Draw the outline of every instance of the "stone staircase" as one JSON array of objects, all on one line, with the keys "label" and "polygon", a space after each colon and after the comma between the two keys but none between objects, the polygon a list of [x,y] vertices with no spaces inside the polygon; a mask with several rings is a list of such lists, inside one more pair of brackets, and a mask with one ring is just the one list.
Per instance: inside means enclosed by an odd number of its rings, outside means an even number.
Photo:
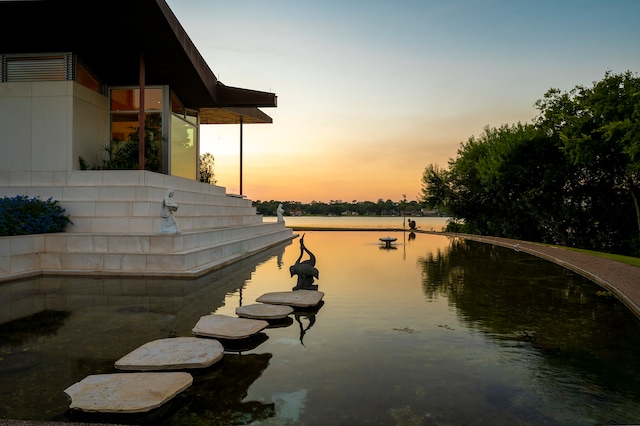
[{"label": "stone staircase", "polygon": [[[294,238],[291,230],[276,222],[265,223],[250,201],[243,197],[226,194],[225,188],[145,171],[78,171],[45,179],[41,176],[10,180],[13,184],[7,185],[0,175],[0,196],[28,195],[57,199],[66,210],[73,222],[64,233],[0,238],[0,280],[32,274],[72,274],[195,277]],[[180,205],[175,216],[180,234],[160,234],[160,204],[168,189],[174,189],[174,200]]]}]

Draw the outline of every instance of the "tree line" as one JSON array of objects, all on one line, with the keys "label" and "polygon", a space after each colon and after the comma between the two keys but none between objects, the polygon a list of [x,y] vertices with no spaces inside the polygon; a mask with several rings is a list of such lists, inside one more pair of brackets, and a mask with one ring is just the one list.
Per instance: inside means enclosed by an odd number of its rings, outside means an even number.
[{"label": "tree line", "polygon": [[635,72],[618,73],[606,72],[603,79],[590,86],[576,86],[567,93],[553,88],[534,104],[539,114],[529,123],[506,124],[499,127],[486,127],[478,137],[472,136],[460,145],[455,158],[450,159],[446,168],[431,163],[425,168],[422,178],[422,199],[429,207],[438,208],[452,218],[446,229],[452,231],[520,239],[636,256],[640,256],[640,79]]},{"label": "tree line", "polygon": [[352,215],[375,216],[412,215],[410,216],[423,215],[437,215],[441,214],[437,210],[429,211],[424,211],[427,207],[425,203],[417,200],[409,201],[404,198],[398,201],[378,199],[378,202],[366,201],[358,201],[344,202],[341,200],[332,200],[328,203],[324,202],[313,201],[310,203],[305,203],[294,201],[279,201],[275,200],[265,201],[256,200],[253,204],[256,208],[258,213],[267,216],[275,216],[278,205],[282,204],[286,216],[303,215],[318,215],[331,216]]}]

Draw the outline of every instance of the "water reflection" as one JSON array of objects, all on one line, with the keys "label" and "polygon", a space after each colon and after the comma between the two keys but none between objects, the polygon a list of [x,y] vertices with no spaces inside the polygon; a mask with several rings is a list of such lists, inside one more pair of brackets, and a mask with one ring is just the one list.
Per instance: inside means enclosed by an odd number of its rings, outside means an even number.
[{"label": "water reflection", "polygon": [[[299,324],[300,334],[300,342],[304,347],[304,337],[307,332],[311,329],[316,322],[316,316],[321,307],[324,305],[324,301],[321,301],[317,306],[309,308],[303,309],[296,309],[293,314],[296,322]],[[306,325],[302,324],[306,322]]]},{"label": "water reflection", "polygon": [[68,311],[57,311],[45,310],[23,318],[11,320],[0,325],[0,346],[16,347],[24,344],[34,338],[44,336],[50,336],[55,335],[72,313]]},{"label": "water reflection", "polygon": [[[557,265],[513,251],[464,240],[453,240],[448,251],[435,253],[421,259],[424,292],[430,299],[445,296],[465,326],[482,332],[486,337],[511,350],[531,349],[526,354],[538,356],[528,358],[530,363],[546,363],[544,367],[536,366],[534,370],[546,373],[535,376],[556,399],[571,404],[569,394],[577,390],[588,394],[594,403],[600,398],[606,399],[613,393],[632,394],[637,401],[639,375],[637,365],[640,325],[630,317],[630,313],[621,303],[606,295],[596,285],[586,285],[583,278],[568,271],[559,274]],[[614,363],[611,357],[613,351],[618,354]],[[586,404],[585,411],[593,411]],[[613,416],[606,421],[613,421],[617,418]]]},{"label": "water reflection", "polygon": [[64,421],[69,402],[62,391],[88,375],[115,372],[114,365],[116,360],[148,341],[175,336],[192,336],[191,330],[201,316],[211,313],[224,304],[227,294],[238,294],[261,263],[282,254],[287,246],[283,245],[195,280],[69,277],[46,277],[0,284],[0,317],[3,324],[0,339],[0,399],[4,402],[0,408],[0,418],[46,420],[55,419]]},{"label": "water reflection", "polygon": [[[221,363],[194,373],[194,384],[155,414],[154,424],[319,424],[407,424],[596,424],[637,423],[640,418],[640,321],[617,300],[599,295],[599,287],[553,264],[510,250],[438,235],[395,233],[397,250],[380,250],[379,238],[387,235],[372,231],[336,232],[306,231],[305,242],[322,263],[324,303],[313,310],[297,310],[285,320],[275,321],[252,339],[224,343],[225,355]],[[123,279],[45,278],[0,285],[4,327],[0,327],[0,417],[70,421],[63,389],[91,374],[114,372],[113,362],[147,341],[172,336],[189,336],[200,316],[213,313],[235,316],[235,309],[268,292],[290,291],[295,282],[286,265],[294,265],[301,253],[298,241],[196,280],[127,280]],[[29,315],[28,326],[5,324]]]},{"label": "water reflection", "polygon": [[248,419],[255,421],[265,420],[275,415],[275,404],[256,401],[244,401],[248,390],[254,381],[258,379],[267,368],[272,357],[272,354],[241,354],[225,353],[223,360],[211,367],[202,371],[190,371],[194,378],[193,384],[170,402],[148,413],[130,414],[104,414],[73,412],[67,412],[69,419],[75,422],[94,422],[122,424],[159,424],[182,425],[186,424],[219,425],[246,424]]},{"label": "water reflection", "polygon": [[260,332],[250,337],[239,339],[218,339],[222,344],[226,352],[234,352],[240,354],[256,349],[270,338],[265,332]]}]

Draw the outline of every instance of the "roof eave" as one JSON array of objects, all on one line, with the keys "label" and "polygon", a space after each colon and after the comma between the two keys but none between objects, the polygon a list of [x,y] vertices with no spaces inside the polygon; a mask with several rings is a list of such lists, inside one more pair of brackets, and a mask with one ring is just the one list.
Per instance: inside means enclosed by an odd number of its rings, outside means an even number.
[{"label": "roof eave", "polygon": [[249,107],[227,107],[225,108],[204,108],[200,109],[200,124],[254,124],[263,123],[268,124],[273,122],[272,118],[257,108]]},{"label": "roof eave", "polygon": [[256,107],[277,107],[277,96],[273,93],[227,86],[219,82],[216,86],[215,97],[218,104],[225,107],[247,107],[251,106]]}]

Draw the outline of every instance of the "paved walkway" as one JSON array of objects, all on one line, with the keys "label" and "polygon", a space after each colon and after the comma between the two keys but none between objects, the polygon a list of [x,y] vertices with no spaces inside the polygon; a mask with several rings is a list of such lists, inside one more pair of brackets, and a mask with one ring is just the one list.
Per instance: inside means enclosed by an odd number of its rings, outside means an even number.
[{"label": "paved walkway", "polygon": [[469,240],[511,248],[548,260],[573,271],[591,280],[611,292],[629,308],[636,316],[640,319],[640,267],[630,265],[617,261],[598,256],[552,246],[510,239],[463,234],[449,234]]}]

